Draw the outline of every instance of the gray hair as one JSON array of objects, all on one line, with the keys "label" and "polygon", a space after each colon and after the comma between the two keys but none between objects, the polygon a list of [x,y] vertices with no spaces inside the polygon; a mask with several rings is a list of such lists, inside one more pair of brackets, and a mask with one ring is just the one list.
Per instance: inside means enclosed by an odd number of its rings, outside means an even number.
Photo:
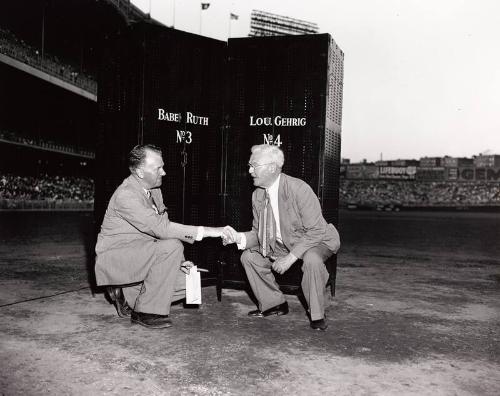
[{"label": "gray hair", "polygon": [[257,145],[252,146],[251,150],[252,154],[260,154],[264,155],[269,158],[269,160],[277,165],[281,169],[284,163],[284,155],[282,150],[278,147],[274,145],[263,144]]},{"label": "gray hair", "polygon": [[147,150],[155,152],[161,155],[162,153],[160,148],[154,145],[150,144],[143,145],[136,145],[130,152],[128,156],[128,160],[129,168],[131,172],[142,166],[145,160]]}]

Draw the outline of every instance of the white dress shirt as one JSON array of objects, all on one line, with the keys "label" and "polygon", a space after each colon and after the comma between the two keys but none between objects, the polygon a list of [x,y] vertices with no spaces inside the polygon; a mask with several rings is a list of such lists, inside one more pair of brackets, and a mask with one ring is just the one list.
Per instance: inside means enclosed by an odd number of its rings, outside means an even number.
[{"label": "white dress shirt", "polygon": [[279,182],[281,175],[279,175],[272,185],[266,190],[269,196],[275,222],[276,226],[276,237],[278,242],[282,243],[281,233],[280,228],[280,218],[279,211],[278,198]]}]

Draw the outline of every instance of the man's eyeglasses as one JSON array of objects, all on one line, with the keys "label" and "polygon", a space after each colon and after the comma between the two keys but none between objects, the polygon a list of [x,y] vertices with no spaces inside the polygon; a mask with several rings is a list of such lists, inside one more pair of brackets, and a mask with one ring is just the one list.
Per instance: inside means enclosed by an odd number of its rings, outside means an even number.
[{"label": "man's eyeglasses", "polygon": [[248,167],[251,168],[255,169],[259,167],[267,165],[272,164],[272,161],[271,163],[257,164],[248,163]]}]

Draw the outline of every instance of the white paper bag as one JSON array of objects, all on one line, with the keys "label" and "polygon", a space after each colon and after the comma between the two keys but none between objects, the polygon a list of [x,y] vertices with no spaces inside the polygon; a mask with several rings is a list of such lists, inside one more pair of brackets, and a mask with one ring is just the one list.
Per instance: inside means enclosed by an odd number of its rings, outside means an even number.
[{"label": "white paper bag", "polygon": [[189,274],[186,274],[186,304],[201,304],[201,279],[200,274],[197,269],[197,266],[192,266],[190,270]]}]

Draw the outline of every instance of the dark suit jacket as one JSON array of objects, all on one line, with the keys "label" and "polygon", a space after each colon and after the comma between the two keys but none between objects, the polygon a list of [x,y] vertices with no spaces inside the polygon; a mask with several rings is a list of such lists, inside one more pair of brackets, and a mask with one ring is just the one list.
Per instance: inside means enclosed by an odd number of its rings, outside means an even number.
[{"label": "dark suit jacket", "polygon": [[[280,229],[283,242],[293,255],[301,259],[305,252],[312,247],[322,244],[328,247],[333,253],[337,252],[340,246],[340,237],[335,227],[324,219],[319,201],[316,195],[308,184],[301,180],[282,173],[280,178],[278,192],[278,201],[280,221]],[[252,230],[245,233],[247,242],[246,247],[255,250],[259,248],[258,231],[260,213],[263,209],[265,190],[257,187],[252,196],[253,218]]]},{"label": "dark suit jacket", "polygon": [[184,225],[170,221],[167,215],[160,188],[151,190],[151,194],[160,214],[156,213],[146,195],[144,190],[135,177],[131,175],[118,187],[112,196],[108,205],[97,241],[95,250],[97,255],[95,269],[97,285],[118,284],[124,284],[142,281],[137,273],[138,268],[149,265],[151,261],[156,259],[156,240],[161,239],[175,238],[185,242],[194,243],[198,230],[196,226]]}]

